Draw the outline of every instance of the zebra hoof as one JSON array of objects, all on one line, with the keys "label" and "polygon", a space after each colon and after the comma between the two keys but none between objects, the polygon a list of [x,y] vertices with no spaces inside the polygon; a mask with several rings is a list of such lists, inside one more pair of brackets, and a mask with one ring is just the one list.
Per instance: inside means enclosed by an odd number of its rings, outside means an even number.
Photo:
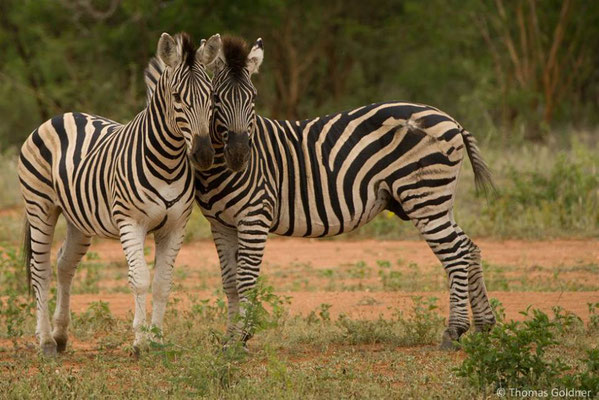
[{"label": "zebra hoof", "polygon": [[55,340],[57,345],[56,344],[56,349],[58,353],[62,353],[66,351],[66,350],[68,339],[67,337],[54,337]]},{"label": "zebra hoof", "polygon": [[447,328],[444,333],[442,339],[439,349],[443,351],[458,351],[461,347],[459,341],[461,334],[457,328]]},{"label": "zebra hoof", "polygon": [[41,343],[41,351],[43,356],[45,357],[49,357],[53,358],[57,356],[57,345],[56,340],[52,339]]}]

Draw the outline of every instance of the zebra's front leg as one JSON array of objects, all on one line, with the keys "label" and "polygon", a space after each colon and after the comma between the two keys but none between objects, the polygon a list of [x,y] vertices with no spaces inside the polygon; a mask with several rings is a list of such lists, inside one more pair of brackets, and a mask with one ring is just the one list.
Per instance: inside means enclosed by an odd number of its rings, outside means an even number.
[{"label": "zebra's front leg", "polygon": [[58,257],[57,275],[58,279],[57,290],[57,301],[54,316],[54,329],[52,335],[57,344],[57,352],[65,352],[68,338],[68,328],[70,321],[70,293],[72,281],[78,264],[87,251],[91,242],[91,237],[86,235],[81,232],[72,224],[68,222],[66,239],[60,250]]},{"label": "zebra's front leg", "polygon": [[238,231],[237,279],[237,291],[239,298],[239,313],[238,330],[241,336],[241,340],[244,344],[253,336],[254,330],[253,322],[247,313],[248,307],[252,306],[249,302],[249,294],[255,288],[257,280],[259,276],[262,259],[269,231],[267,226],[255,221],[245,224],[240,224]]},{"label": "zebra's front leg", "polygon": [[144,255],[144,245],[146,233],[145,229],[133,221],[122,222],[120,229],[120,239],[127,261],[129,269],[128,276],[128,280],[134,296],[135,309],[133,325],[135,336],[133,346],[137,355],[147,343],[147,335],[145,331],[146,323],[146,299],[150,284],[150,273]]},{"label": "zebra's front leg", "polygon": [[237,260],[238,240],[237,231],[232,229],[217,226],[212,224],[212,234],[219,258],[221,270],[221,276],[223,285],[223,289],[227,297],[228,311],[227,329],[225,337],[225,345],[232,339],[234,339],[236,328],[236,319],[239,314],[239,298],[237,290]]},{"label": "zebra's front leg", "polygon": [[44,209],[45,215],[40,215],[28,212],[27,217],[29,222],[31,253],[30,272],[31,286],[36,298],[36,314],[37,318],[36,333],[42,353],[46,356],[56,356],[57,350],[57,344],[51,333],[52,328],[50,320],[50,315],[48,307],[48,299],[52,273],[51,256],[51,248],[54,231],[58,215],[57,210],[50,207]]},{"label": "zebra's front leg", "polygon": [[155,233],[156,252],[155,261],[154,276],[152,286],[152,326],[158,329],[162,334],[164,316],[168,299],[172,285],[172,272],[174,263],[183,242],[185,223],[180,226],[167,229]]}]

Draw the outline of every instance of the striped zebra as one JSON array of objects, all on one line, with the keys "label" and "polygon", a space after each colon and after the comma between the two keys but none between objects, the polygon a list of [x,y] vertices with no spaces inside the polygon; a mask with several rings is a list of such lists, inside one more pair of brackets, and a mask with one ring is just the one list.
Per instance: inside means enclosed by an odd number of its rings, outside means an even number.
[{"label": "striped zebra", "polygon": [[285,236],[324,237],[351,231],[367,223],[383,210],[390,210],[402,219],[412,221],[443,265],[448,275],[450,294],[450,309],[448,326],[443,336],[441,348],[453,348],[457,339],[470,327],[467,305],[469,300],[477,330],[487,329],[496,322],[489,303],[482,274],[480,250],[455,222],[452,210],[458,176],[465,152],[469,155],[474,171],[477,188],[492,187],[489,170],[482,159],[474,137],[452,118],[438,109],[424,105],[400,102],[372,104],[349,111],[301,121],[278,121],[255,115],[256,90],[250,79],[263,61],[263,46],[260,38],[251,49],[239,38],[224,37],[221,51],[209,68],[213,70],[213,98],[214,108],[211,135],[216,154],[212,168],[196,172],[196,199],[210,223],[221,265],[222,279],[229,306],[228,336],[247,340],[252,333],[234,322],[238,313],[243,314],[248,291],[255,287],[268,234],[273,233]]},{"label": "striped zebra", "polygon": [[[194,190],[193,164],[200,169],[210,168],[214,153],[208,136],[211,111],[211,83],[204,67],[213,60],[220,48],[221,40],[217,34],[196,50],[187,33],[171,36],[163,32],[156,50],[164,72],[155,83],[156,89],[147,107],[125,125],[94,115],[73,112],[57,116],[40,125],[27,139],[21,149],[18,172],[26,208],[25,250],[29,279],[36,298],[37,308],[36,334],[44,355],[54,355],[65,350],[68,337],[70,288],[77,264],[86,253],[93,236],[120,239],[129,267],[128,280],[134,294],[135,312],[133,326],[135,333],[134,347],[137,353],[146,341],[146,298],[150,284],[150,273],[144,257],[144,243],[147,233],[153,233],[156,244],[155,270],[152,290],[153,306],[151,324],[161,330],[171,283],[172,267],[181,245],[186,224],[193,206]],[[67,237],[58,254],[58,270],[57,302],[52,333],[48,307],[48,294],[52,270],[50,253],[55,225],[61,212],[67,221]]]}]

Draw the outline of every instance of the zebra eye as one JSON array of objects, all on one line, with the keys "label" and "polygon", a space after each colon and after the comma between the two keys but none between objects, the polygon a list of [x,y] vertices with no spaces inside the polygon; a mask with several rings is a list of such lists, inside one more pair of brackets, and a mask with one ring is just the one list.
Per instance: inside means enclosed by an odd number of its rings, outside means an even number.
[{"label": "zebra eye", "polygon": [[173,97],[175,101],[175,102],[180,103],[182,102],[181,96],[177,93],[173,93]]}]

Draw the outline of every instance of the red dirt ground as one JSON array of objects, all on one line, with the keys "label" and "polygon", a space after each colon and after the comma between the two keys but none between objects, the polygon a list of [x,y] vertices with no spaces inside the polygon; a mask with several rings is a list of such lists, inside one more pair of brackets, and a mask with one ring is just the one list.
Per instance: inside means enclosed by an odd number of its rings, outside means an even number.
[{"label": "red dirt ground", "polygon": [[[420,267],[419,271],[438,273],[444,280],[444,274],[439,263],[425,243],[420,241],[379,241],[375,240],[355,241],[273,238],[268,243],[262,271],[276,290],[286,284],[286,270],[294,271],[294,278],[306,271],[306,280],[319,279],[315,272],[328,269],[337,270],[345,265],[363,261],[370,266],[376,266],[377,260],[386,260],[395,264],[398,259],[403,266],[414,262]],[[584,240],[523,241],[513,240],[478,240],[485,261],[491,264],[513,267],[511,274],[517,273],[523,276],[537,273],[539,268],[548,270],[574,266],[599,265],[599,239]],[[376,318],[381,314],[387,317],[396,309],[407,310],[411,308],[412,296],[436,296],[439,300],[440,312],[447,316],[448,306],[448,291],[427,292],[375,291],[326,291],[318,290],[277,292],[292,297],[290,308],[292,314],[306,314],[316,309],[323,303],[332,304],[330,311],[333,317],[342,312],[356,318]],[[214,298],[214,290],[220,287],[217,256],[213,243],[208,240],[184,245],[175,264],[188,275],[175,281],[184,287],[171,296],[181,299],[178,307],[185,307],[188,294],[204,298]],[[561,292],[491,292],[490,296],[498,298],[503,304],[508,318],[521,319],[520,312],[530,305],[546,311],[557,305],[575,313],[586,320],[588,316],[587,302],[599,302],[599,291],[565,291]],[[133,308],[133,297],[128,293],[101,293],[97,294],[72,295],[72,311],[80,312],[86,309],[90,302],[101,300],[109,302],[114,315],[124,318]],[[100,241],[91,247],[100,256],[102,262],[116,262],[122,265],[124,258],[119,242],[114,241]],[[574,274],[568,278],[582,284],[599,285],[599,276],[593,270]],[[202,275],[207,288],[195,289],[188,284],[198,280],[197,275]],[[122,286],[126,285],[126,276],[113,283]],[[379,280],[375,272],[370,280]]]}]

